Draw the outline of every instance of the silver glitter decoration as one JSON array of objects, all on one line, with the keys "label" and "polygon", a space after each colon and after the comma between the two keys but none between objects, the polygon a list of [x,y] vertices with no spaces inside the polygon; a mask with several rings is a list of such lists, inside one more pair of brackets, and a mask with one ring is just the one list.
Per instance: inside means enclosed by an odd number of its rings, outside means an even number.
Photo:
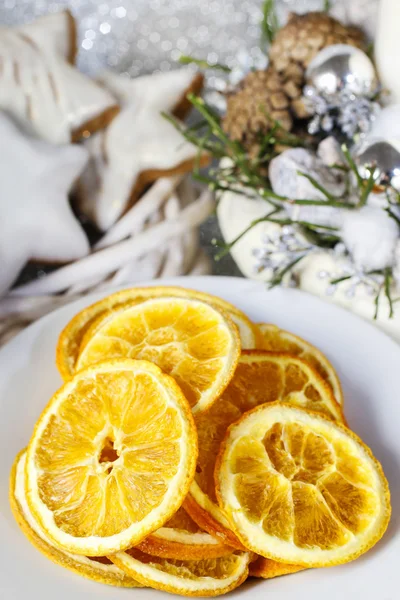
[{"label": "silver glitter decoration", "polygon": [[335,257],[342,259],[340,266],[333,272],[322,270],[318,273],[318,278],[327,281],[327,286],[325,292],[326,296],[333,296],[337,291],[339,287],[343,290],[345,295],[349,298],[355,297],[359,289],[363,288],[369,296],[376,296],[384,282],[384,275],[377,273],[369,273],[358,267],[352,262],[343,243],[338,243],[332,252]]},{"label": "silver glitter decoration", "polygon": [[291,266],[315,250],[316,246],[310,243],[291,225],[284,225],[282,229],[272,234],[262,236],[262,246],[259,248],[254,248],[252,252],[255,259],[255,263],[254,268],[256,273],[267,271],[271,278],[278,277],[287,270],[290,273]]},{"label": "silver glitter decoration", "polygon": [[208,60],[211,64],[219,62],[234,68],[237,64],[237,57],[242,54],[250,64],[250,68],[259,61],[262,54],[260,46],[260,23],[262,16],[262,2],[258,0],[209,0],[203,3],[186,0],[68,0],[70,2],[37,0],[0,0],[0,23],[4,25],[28,22],[43,14],[69,8],[77,19],[79,40],[78,64],[81,70],[93,76],[102,68],[109,68],[134,77],[140,74],[173,69],[182,54],[189,55]]},{"label": "silver glitter decoration", "polygon": [[[155,71],[166,71],[174,67],[181,54],[190,55],[207,60],[211,63],[223,63],[233,68],[233,74],[263,64],[265,47],[261,40],[260,22],[262,17],[262,0],[210,0],[197,2],[193,0],[6,0],[0,0],[0,25],[13,25],[31,21],[41,15],[69,8],[77,19],[79,42],[78,65],[85,72],[93,76],[102,68],[110,68],[132,76]],[[312,10],[321,10],[324,0],[276,0],[279,22],[284,23],[290,10],[302,13]],[[334,0],[333,4],[348,4],[349,0]]]},{"label": "silver glitter decoration", "polygon": [[338,44],[325,48],[320,51],[307,68],[306,75],[307,84],[304,88],[303,93],[304,102],[310,114],[314,116],[310,122],[308,128],[310,134],[314,135],[320,131],[331,132],[336,125],[348,138],[352,138],[357,134],[364,136],[370,130],[371,124],[378,114],[380,107],[375,98],[379,90],[379,84],[374,66],[369,57],[360,49],[344,44]]},{"label": "silver glitter decoration", "polygon": [[314,115],[308,125],[308,130],[311,135],[314,135],[321,131],[328,133],[332,131],[336,126],[350,139],[354,138],[357,133],[361,138],[367,134],[380,109],[380,105],[376,102],[365,96],[359,96],[345,89],[334,95],[334,97],[321,93],[313,86],[307,84],[303,91],[305,104],[310,114]]}]

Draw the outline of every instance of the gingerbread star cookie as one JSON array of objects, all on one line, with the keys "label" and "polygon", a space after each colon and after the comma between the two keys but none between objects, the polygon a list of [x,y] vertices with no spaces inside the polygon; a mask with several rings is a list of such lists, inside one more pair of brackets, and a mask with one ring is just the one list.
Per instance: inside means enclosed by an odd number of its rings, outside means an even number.
[{"label": "gingerbread star cookie", "polygon": [[[198,152],[195,146],[183,140],[182,135],[162,116],[162,112],[172,113],[182,119],[191,106],[186,97],[189,92],[199,92],[202,86],[203,78],[186,68],[174,71],[139,77],[133,80],[107,72],[101,78],[101,83],[114,94],[121,106],[121,111],[106,129],[90,137],[85,143],[91,157],[88,167],[80,181],[79,192],[81,202],[80,208],[102,230],[107,230],[129,207],[137,198],[146,185],[163,175],[171,175],[191,170]],[[205,154],[201,159],[203,164],[209,161]]]},{"label": "gingerbread star cookie", "polygon": [[86,236],[73,214],[68,201],[67,193],[83,169],[88,159],[87,152],[83,147],[75,145],[55,146],[44,141],[25,137],[9,118],[0,112],[0,295],[10,287],[27,261],[35,259],[45,262],[66,262],[80,258],[88,253],[89,245]]},{"label": "gingerbread star cookie", "polygon": [[38,19],[34,23],[14,28],[0,27],[0,109],[9,113],[25,131],[38,137],[57,144],[64,144],[75,141],[107,124],[119,109],[113,95],[97,83],[78,71],[73,64],[76,51],[75,21],[68,10]]}]

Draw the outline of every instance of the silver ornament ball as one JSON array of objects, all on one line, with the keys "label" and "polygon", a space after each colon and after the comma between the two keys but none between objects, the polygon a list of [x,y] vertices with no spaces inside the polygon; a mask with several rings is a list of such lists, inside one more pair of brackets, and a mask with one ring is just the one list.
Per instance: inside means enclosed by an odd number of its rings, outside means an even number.
[{"label": "silver ornament ball", "polygon": [[378,87],[378,78],[373,64],[365,52],[355,47],[344,44],[336,44],[322,49],[311,62],[306,71],[306,82],[320,93],[332,97],[344,91],[357,96],[370,96],[374,94]]},{"label": "silver ornament ball", "polygon": [[400,193],[400,139],[387,140],[383,139],[369,138],[363,142],[360,146],[356,147],[353,153],[353,157],[360,175],[365,179],[370,178],[370,169],[374,169],[374,176],[375,184],[383,190],[389,186]]}]

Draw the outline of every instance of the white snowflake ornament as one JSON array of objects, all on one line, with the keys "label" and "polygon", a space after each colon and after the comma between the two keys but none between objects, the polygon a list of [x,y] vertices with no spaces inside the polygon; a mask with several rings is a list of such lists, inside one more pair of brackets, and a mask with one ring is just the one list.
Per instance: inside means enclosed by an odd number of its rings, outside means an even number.
[{"label": "white snowflake ornament", "polygon": [[31,259],[52,263],[68,262],[80,258],[88,253],[89,245],[85,234],[73,214],[68,201],[68,192],[86,164],[88,158],[87,153],[82,147],[69,145],[65,146],[55,146],[46,142],[25,137],[14,124],[4,114],[0,113],[0,295],[10,287],[25,264]]}]

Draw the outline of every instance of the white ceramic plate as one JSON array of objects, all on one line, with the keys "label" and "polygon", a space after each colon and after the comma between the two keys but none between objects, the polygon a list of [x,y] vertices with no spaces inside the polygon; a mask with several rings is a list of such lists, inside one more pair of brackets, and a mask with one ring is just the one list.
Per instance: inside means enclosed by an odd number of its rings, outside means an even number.
[{"label": "white ceramic plate", "polygon": [[[340,375],[345,395],[345,412],[350,425],[372,449],[382,463],[390,484],[393,507],[391,524],[382,541],[364,557],[345,566],[304,572],[268,581],[254,580],[230,595],[242,600],[257,600],[266,597],[282,600],[351,600],[399,600],[400,594],[400,347],[371,325],[337,307],[297,291],[277,289],[268,293],[263,284],[236,278],[206,277],[169,280],[162,284],[186,286],[218,295],[236,304],[255,321],[273,322],[302,336],[316,345],[332,360]],[[116,600],[134,596],[136,600],[160,600],[161,592],[150,590],[121,590],[93,583],[52,564],[29,544],[14,521],[8,505],[8,476],[15,454],[27,444],[34,422],[52,394],[62,382],[55,367],[55,347],[59,332],[75,313],[101,296],[96,294],[58,310],[27,329],[0,351],[0,599],[5,600],[85,600],[93,597]]]}]

